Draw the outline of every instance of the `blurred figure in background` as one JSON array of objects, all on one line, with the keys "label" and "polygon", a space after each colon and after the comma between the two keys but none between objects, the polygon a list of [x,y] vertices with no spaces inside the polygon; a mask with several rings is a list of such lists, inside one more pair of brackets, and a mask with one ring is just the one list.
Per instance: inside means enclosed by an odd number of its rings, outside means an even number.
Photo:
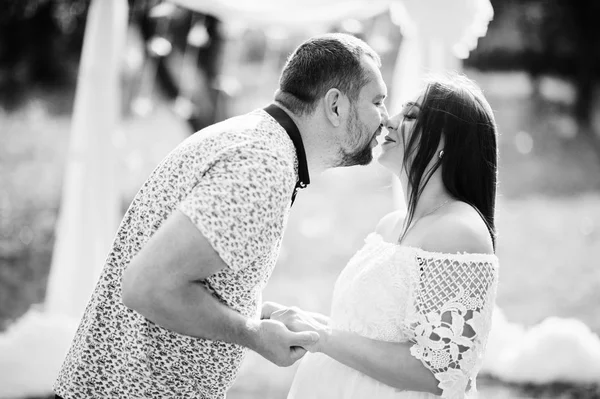
[{"label": "blurred figure in background", "polygon": [[309,183],[309,175],[329,168],[369,163],[387,117],[384,101],[387,91],[379,70],[380,58],[366,43],[349,35],[331,34],[308,40],[297,48],[284,67],[273,105],[201,130],[174,149],[153,172],[136,196],[125,215],[101,275],[55,385],[56,396],[69,399],[94,397],[223,398],[236,377],[247,349],[252,349],[277,365],[289,366],[305,354],[305,350],[319,338],[316,332],[291,332],[280,321],[260,319],[262,290],[275,266],[290,208],[297,191]]},{"label": "blurred figure in background", "polygon": [[467,394],[475,391],[475,380],[481,365],[490,326],[498,278],[498,260],[495,254],[495,211],[497,168],[497,132],[492,110],[477,86],[465,77],[456,75],[447,80],[433,80],[413,102],[407,103],[400,114],[390,119],[379,162],[400,178],[409,212],[395,211],[382,218],[374,232],[367,237],[364,247],[355,254],[337,280],[334,291],[331,318],[270,302],[263,306],[262,318],[281,321],[294,331],[317,331],[320,341],[306,348],[312,352],[301,361],[288,398],[424,398],[466,398]]}]

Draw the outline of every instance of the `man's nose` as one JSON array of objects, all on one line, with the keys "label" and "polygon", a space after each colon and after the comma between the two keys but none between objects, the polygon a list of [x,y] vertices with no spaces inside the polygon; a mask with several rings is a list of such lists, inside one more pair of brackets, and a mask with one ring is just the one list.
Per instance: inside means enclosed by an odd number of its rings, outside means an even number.
[{"label": "man's nose", "polygon": [[386,126],[389,119],[389,115],[387,109],[385,105],[383,105],[383,107],[381,117],[382,121],[382,125]]}]

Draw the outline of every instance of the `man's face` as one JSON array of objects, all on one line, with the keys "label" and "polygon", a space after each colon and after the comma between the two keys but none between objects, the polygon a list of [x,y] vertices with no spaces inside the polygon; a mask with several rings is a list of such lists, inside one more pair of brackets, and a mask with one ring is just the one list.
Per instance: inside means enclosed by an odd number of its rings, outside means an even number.
[{"label": "man's face", "polygon": [[346,137],[342,141],[340,151],[340,166],[367,165],[373,160],[372,151],[377,144],[376,137],[380,134],[388,116],[384,103],[387,92],[387,88],[377,65],[370,58],[366,57],[363,60],[363,66],[369,78],[368,82],[361,90],[358,99],[351,103],[349,116],[346,125]]}]

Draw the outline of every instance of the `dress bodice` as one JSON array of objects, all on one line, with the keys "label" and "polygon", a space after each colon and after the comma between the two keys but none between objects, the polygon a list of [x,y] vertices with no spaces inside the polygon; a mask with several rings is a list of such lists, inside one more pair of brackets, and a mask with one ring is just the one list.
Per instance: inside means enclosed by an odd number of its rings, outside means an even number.
[{"label": "dress bodice", "polygon": [[[463,399],[476,391],[475,378],[481,366],[487,338],[489,334],[498,278],[498,261],[495,255],[458,253],[454,254],[437,253],[387,242],[377,233],[371,233],[365,240],[364,246],[353,256],[339,276],[335,284],[329,325],[334,329],[352,332],[372,339],[391,342],[409,342],[411,355],[420,360],[434,375],[444,398]],[[380,398],[431,398],[430,394],[403,391],[386,386],[321,354],[310,354],[303,359],[290,392],[290,398],[358,398],[375,391]]]},{"label": "dress bodice", "polygon": [[379,340],[398,342],[407,340],[402,331],[402,321],[404,320],[409,290],[409,275],[410,269],[416,267],[416,258],[414,252],[399,246],[385,242],[379,235],[372,233],[366,238],[364,246],[352,258],[337,279],[334,290],[330,319],[332,328],[355,332],[360,335]]}]

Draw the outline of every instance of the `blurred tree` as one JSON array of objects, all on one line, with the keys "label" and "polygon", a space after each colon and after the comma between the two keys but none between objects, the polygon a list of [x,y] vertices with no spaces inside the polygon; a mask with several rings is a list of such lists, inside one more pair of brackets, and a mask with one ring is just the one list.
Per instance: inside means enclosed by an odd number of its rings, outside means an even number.
[{"label": "blurred tree", "polygon": [[580,124],[582,134],[593,136],[594,134],[591,123],[594,85],[598,72],[599,63],[598,56],[600,49],[600,30],[595,22],[595,18],[600,14],[600,3],[596,0],[583,0],[575,1],[562,0],[561,2],[574,22],[575,30],[575,44],[574,48],[576,56],[575,63],[575,78],[577,86],[577,101],[575,107],[575,114]]},{"label": "blurred tree", "polygon": [[[572,80],[578,90],[573,112],[579,123],[579,137],[598,138],[593,129],[592,120],[594,83],[600,74],[600,30],[596,27],[594,19],[600,12],[600,2],[593,0],[491,0],[496,13],[487,35],[479,40],[479,44],[466,61],[465,65],[484,70],[526,70],[535,81],[542,74],[559,74]],[[91,0],[1,0],[0,5],[0,105],[10,109],[16,107],[31,88],[41,87],[57,88],[74,87],[78,60],[80,55],[87,12]],[[213,105],[219,95],[218,80],[224,43],[219,20],[181,9],[171,17],[169,39],[180,56],[185,50],[187,36],[195,21],[202,16],[209,40],[198,49],[197,63],[198,79],[203,81],[204,92],[194,93],[193,111],[188,119],[193,131],[214,122],[216,112],[206,112],[206,106],[198,103],[200,99],[209,100]],[[181,72],[176,62],[168,62],[171,55],[158,59],[158,83],[168,98],[176,98],[182,91]],[[157,20],[148,17],[150,11],[161,0],[129,0],[132,23],[138,23],[146,41],[157,33]],[[592,140],[598,147],[600,155],[600,140]]]},{"label": "blurred tree", "polygon": [[15,108],[24,97],[28,89],[38,85],[55,87],[73,83],[72,71],[76,66],[81,48],[86,13],[90,0],[1,0],[0,5],[0,103],[8,108]]},{"label": "blurred tree", "polygon": [[591,138],[600,156],[600,137],[592,129],[593,94],[596,81],[600,73],[600,30],[595,23],[595,17],[600,14],[600,2],[593,0],[491,0],[495,12],[495,16],[489,27],[487,35],[479,40],[478,46],[466,61],[466,65],[484,70],[526,70],[536,83],[541,74],[554,74],[563,76],[571,80],[576,88],[576,100],[573,111],[579,126],[579,137]]},{"label": "blurred tree", "polygon": [[[188,115],[184,111],[181,116],[186,120],[194,132],[203,128],[217,121],[218,116],[216,106],[218,96],[223,95],[218,85],[218,79],[220,74],[223,51],[223,47],[225,43],[221,28],[221,21],[210,15],[203,14],[180,8],[176,8],[172,11],[159,16],[152,17],[152,9],[162,2],[157,0],[149,1],[129,0],[131,5],[132,22],[139,26],[144,40],[148,43],[155,37],[163,37],[170,42],[173,49],[163,56],[152,55],[146,48],[146,56],[155,58],[157,65],[157,79],[164,95],[171,100],[175,100],[186,92],[186,86],[191,87],[193,92],[189,95],[192,107]],[[182,69],[187,67],[180,62],[169,62],[182,56],[184,63],[186,51],[190,51],[190,47],[196,47],[197,55],[191,60],[195,74],[191,80],[181,81]],[[194,41],[190,34],[193,28],[201,28],[206,34],[205,40],[200,43],[190,43]]]},{"label": "blurred tree", "polygon": [[[0,106],[9,109],[16,109],[32,90],[40,87],[51,89],[75,89],[78,63],[82,47],[86,19],[91,0],[0,0]],[[180,8],[174,13],[157,18],[149,18],[150,11],[162,0],[128,0],[130,7],[130,23],[138,25],[146,42],[156,35],[165,33],[175,51],[155,59],[157,63],[157,81],[163,95],[174,100],[184,92],[185,86],[191,87],[190,114],[184,116],[194,132],[213,123],[217,117],[215,104],[220,93],[218,82],[224,41],[219,20],[209,15],[204,15]],[[201,20],[206,33],[206,39],[203,44],[197,46],[197,55],[192,61],[196,72],[194,79],[200,82],[181,81],[181,64],[178,60],[189,46],[189,31]],[[169,18],[169,32],[157,32],[158,24]],[[69,112],[71,107],[70,103],[60,111]],[[147,56],[151,56],[145,48]]]}]

